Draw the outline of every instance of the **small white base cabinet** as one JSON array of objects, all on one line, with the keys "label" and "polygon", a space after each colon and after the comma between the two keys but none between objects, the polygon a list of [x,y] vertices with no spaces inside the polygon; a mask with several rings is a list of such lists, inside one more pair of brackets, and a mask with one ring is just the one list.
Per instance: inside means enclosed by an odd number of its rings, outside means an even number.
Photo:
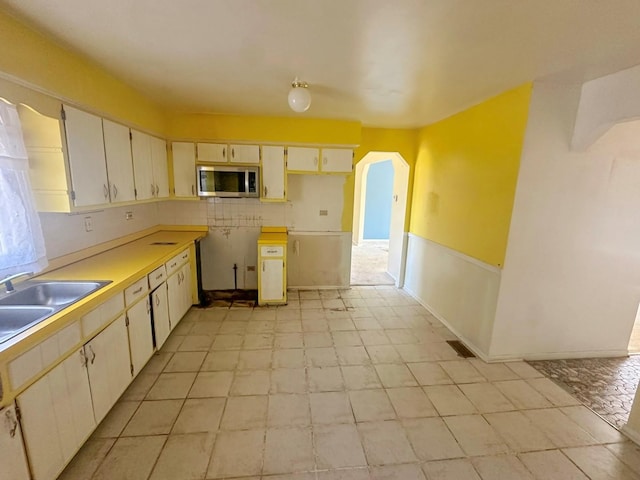
[{"label": "small white base cabinet", "polygon": [[258,281],[258,301],[259,305],[275,304],[285,304],[287,300],[286,263],[287,241],[287,232],[286,227],[263,227],[262,232],[258,240],[258,258],[259,262]]},{"label": "small white base cabinet", "polygon": [[[168,278],[167,282],[168,300],[169,314],[171,329],[173,329],[184,315],[188,311],[192,304],[191,297],[191,271],[190,264],[186,264]],[[177,321],[172,320],[177,318]]]},{"label": "small white base cabinet", "polygon": [[12,404],[0,410],[0,450],[2,457],[2,463],[0,463],[0,480],[30,480],[30,477],[23,442],[22,432],[16,411],[15,406]]},{"label": "small white base cabinet", "polygon": [[154,352],[151,319],[151,309],[149,295],[145,297],[127,310],[127,322],[131,357],[132,375],[137,375],[142,369]]},{"label": "small white base cabinet", "polygon": [[171,319],[169,315],[168,294],[167,285],[164,281],[160,286],[156,288],[151,295],[153,320],[155,337],[155,344],[157,351],[162,347],[169,335],[172,329]]}]

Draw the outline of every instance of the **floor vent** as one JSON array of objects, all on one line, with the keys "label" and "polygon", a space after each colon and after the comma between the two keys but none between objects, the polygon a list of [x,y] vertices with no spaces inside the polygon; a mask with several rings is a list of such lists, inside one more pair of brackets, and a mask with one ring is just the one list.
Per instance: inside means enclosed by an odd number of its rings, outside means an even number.
[{"label": "floor vent", "polygon": [[475,358],[475,356],[463,343],[458,340],[447,341],[447,343],[456,351],[458,355],[464,358]]}]

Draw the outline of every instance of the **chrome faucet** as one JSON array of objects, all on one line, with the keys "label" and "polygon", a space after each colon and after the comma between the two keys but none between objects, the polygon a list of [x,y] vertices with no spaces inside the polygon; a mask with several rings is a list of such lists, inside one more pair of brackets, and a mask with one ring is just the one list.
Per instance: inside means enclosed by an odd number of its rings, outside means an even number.
[{"label": "chrome faucet", "polygon": [[14,274],[7,277],[3,279],[0,279],[0,284],[5,283],[6,293],[10,293],[14,291],[14,287],[12,283],[12,281],[23,276],[29,276],[33,275],[33,272],[21,272]]}]

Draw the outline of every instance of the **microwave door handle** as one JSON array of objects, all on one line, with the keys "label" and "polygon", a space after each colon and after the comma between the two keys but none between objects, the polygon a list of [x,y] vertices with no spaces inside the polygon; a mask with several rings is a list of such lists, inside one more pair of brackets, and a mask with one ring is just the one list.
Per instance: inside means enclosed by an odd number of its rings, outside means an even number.
[{"label": "microwave door handle", "polygon": [[245,172],[245,194],[249,194],[249,172],[247,169]]}]

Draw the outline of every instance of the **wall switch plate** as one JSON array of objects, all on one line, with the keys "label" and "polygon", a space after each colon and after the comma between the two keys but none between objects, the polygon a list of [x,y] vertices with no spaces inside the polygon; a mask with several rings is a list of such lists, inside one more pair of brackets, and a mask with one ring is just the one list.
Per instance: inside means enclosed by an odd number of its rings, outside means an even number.
[{"label": "wall switch plate", "polygon": [[319,212],[319,216],[328,216],[328,210],[320,210]]},{"label": "wall switch plate", "polygon": [[93,230],[92,217],[88,216],[84,218],[84,224],[86,233],[87,232],[89,232]]},{"label": "wall switch plate", "polygon": [[126,221],[127,220],[129,220],[133,219],[133,211],[127,211],[125,214]]}]

